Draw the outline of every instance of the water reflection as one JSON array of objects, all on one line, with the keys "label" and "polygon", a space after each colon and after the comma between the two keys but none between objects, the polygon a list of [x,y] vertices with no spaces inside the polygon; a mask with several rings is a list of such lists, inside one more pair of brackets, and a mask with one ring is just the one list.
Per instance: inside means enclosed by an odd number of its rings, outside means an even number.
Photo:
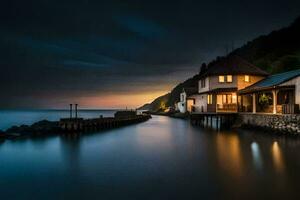
[{"label": "water reflection", "polygon": [[241,152],[240,143],[239,139],[237,135],[230,134],[226,134],[218,133],[216,137],[217,151],[219,162],[219,166],[224,170],[228,172],[231,176],[236,177],[241,176],[243,172],[243,162]]},{"label": "water reflection", "polygon": [[70,167],[76,167],[78,164],[80,149],[80,135],[78,134],[67,134],[69,135],[64,135],[60,137],[60,145],[64,147],[60,150],[62,150],[62,154],[67,162],[70,164]]},{"label": "water reflection", "polygon": [[154,118],[148,123],[152,123],[150,124],[141,124],[135,128],[134,134],[132,138],[133,139],[135,139],[139,147],[139,150],[145,152],[149,151],[150,153],[154,151],[159,151],[163,153],[167,150],[172,148],[172,145],[174,145],[174,141],[172,140],[177,138],[176,137],[174,138],[173,129],[174,125],[176,128],[176,124],[172,124],[170,120],[169,120],[164,117],[160,117],[162,118]]},{"label": "water reflection", "polygon": [[257,169],[261,170],[263,166],[263,163],[260,149],[258,143],[254,142],[251,143],[251,148],[253,159],[254,165]]},{"label": "water reflection", "polygon": [[272,155],[275,168],[277,171],[278,172],[282,173],[284,170],[284,162],[282,152],[280,147],[277,141],[275,141],[274,143],[273,141],[272,148]]}]

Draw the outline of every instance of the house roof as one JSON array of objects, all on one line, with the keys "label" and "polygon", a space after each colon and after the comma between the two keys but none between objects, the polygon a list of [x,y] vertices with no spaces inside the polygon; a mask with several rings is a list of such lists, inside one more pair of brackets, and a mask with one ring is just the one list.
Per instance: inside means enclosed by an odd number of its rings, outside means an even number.
[{"label": "house roof", "polygon": [[219,75],[233,74],[234,75],[240,74],[253,75],[257,75],[266,76],[270,74],[263,70],[248,62],[240,57],[235,55],[231,55],[231,56],[225,58],[221,58],[210,65],[207,70],[202,76]]},{"label": "house roof", "polygon": [[195,94],[199,91],[198,90],[196,87],[189,87],[187,88],[183,88],[183,90],[186,94],[188,96]]},{"label": "house roof", "polygon": [[245,92],[252,91],[269,88],[278,86],[279,85],[296,77],[300,76],[300,69],[296,70],[295,70],[282,73],[278,74],[275,74],[268,77],[242,90],[240,90],[241,93]]}]

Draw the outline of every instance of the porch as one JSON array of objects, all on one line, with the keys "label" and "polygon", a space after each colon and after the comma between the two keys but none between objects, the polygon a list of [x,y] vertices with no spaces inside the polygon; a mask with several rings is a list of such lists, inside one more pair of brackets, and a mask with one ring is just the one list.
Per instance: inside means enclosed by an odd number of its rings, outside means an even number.
[{"label": "porch", "polygon": [[217,88],[219,89],[212,90],[208,93],[202,94],[201,98],[197,100],[197,105],[194,104],[192,107],[192,112],[201,113],[237,113],[238,109],[236,88]]},{"label": "porch", "polygon": [[299,112],[299,105],[295,103],[295,86],[287,86],[283,87],[270,88],[264,90],[260,90],[244,93],[240,93],[238,99],[238,112],[258,113],[281,114],[294,114]]},{"label": "porch", "polygon": [[225,92],[223,93],[215,94],[216,98],[216,111],[217,113],[226,112],[233,113],[238,111],[237,100],[237,96],[236,92],[232,92],[228,93],[229,92]]}]

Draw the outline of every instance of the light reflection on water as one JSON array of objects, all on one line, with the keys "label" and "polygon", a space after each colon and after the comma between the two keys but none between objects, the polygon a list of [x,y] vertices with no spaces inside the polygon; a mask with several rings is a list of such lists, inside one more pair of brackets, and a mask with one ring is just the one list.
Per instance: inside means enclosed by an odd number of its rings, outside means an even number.
[{"label": "light reflection on water", "polygon": [[278,172],[283,172],[284,168],[284,162],[282,153],[279,145],[277,141],[274,141],[272,145],[272,153],[274,164],[275,167]]},{"label": "light reflection on water", "polygon": [[220,167],[229,172],[234,177],[239,177],[242,175],[243,171],[243,164],[240,147],[238,135],[228,134],[217,134],[216,143],[219,162]]},{"label": "light reflection on water", "polygon": [[187,121],[160,116],[155,116],[150,120],[144,123],[93,134],[81,135],[58,136],[43,138],[0,142],[0,192],[3,199],[33,199],[33,192],[35,199],[174,199],[202,199],[229,198],[244,199],[275,198],[296,199],[299,195],[298,189],[300,161],[299,153],[300,149],[300,141],[294,138],[275,137],[243,130],[224,132],[217,132],[192,126]]},{"label": "light reflection on water", "polygon": [[254,165],[257,169],[261,170],[263,166],[263,162],[262,157],[258,143],[254,142],[252,142],[251,145],[252,154],[253,158]]}]

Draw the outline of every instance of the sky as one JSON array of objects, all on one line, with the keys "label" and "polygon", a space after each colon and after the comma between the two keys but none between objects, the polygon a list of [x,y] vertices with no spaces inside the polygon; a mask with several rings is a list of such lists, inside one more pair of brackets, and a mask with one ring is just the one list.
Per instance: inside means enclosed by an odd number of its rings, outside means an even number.
[{"label": "sky", "polygon": [[246,0],[230,0],[226,1],[206,0],[191,1],[187,0],[177,1],[165,1],[145,0],[141,1],[111,0],[107,1],[77,0],[68,1],[64,0],[12,0],[5,2],[1,2],[0,11],[0,108],[67,108],[69,103],[78,103],[80,108],[135,108],[144,104],[169,91],[177,84],[198,73],[201,63],[210,61],[216,57],[226,54],[226,47],[238,47],[260,35],[269,33],[274,30],[287,26],[300,15],[300,1],[284,0],[280,1]]}]

